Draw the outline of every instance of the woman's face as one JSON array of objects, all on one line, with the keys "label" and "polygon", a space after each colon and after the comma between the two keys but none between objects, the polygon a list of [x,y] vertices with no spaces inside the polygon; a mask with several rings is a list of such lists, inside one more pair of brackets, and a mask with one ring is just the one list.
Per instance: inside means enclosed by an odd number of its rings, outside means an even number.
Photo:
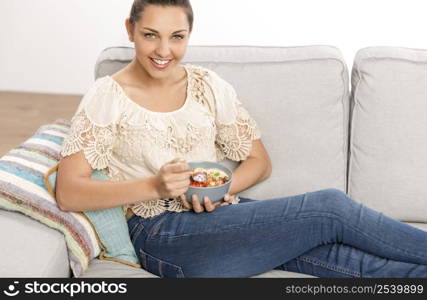
[{"label": "woman's face", "polygon": [[190,36],[189,25],[186,14],[183,8],[171,6],[161,7],[163,6],[148,5],[144,10],[138,22],[132,27],[128,18],[126,21],[126,25],[130,39],[135,44],[136,57],[137,61],[152,78],[163,79],[173,75],[176,70],[186,51]]}]

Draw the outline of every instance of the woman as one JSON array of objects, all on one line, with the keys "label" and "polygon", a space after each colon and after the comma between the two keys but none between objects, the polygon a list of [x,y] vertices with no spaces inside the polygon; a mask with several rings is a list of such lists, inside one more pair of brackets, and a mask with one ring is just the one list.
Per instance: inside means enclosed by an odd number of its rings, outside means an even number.
[{"label": "woman", "polygon": [[[271,172],[270,159],[262,143],[256,123],[238,100],[233,87],[213,72],[204,68],[180,64],[188,45],[193,23],[193,15],[189,0],[135,0],[126,25],[130,40],[135,44],[136,56],[129,65],[115,74],[98,79],[83,99],[72,121],[71,133],[65,141],[58,173],[57,200],[62,210],[77,211],[104,209],[119,206],[125,206],[131,238],[143,268],[159,276],[170,277],[249,277],[275,268],[309,274],[320,277],[427,277],[427,233],[385,216],[354,201],[341,191],[330,189],[283,198],[259,201],[234,197],[240,192],[268,178]],[[213,205],[206,197],[202,206],[197,198],[187,199],[183,196],[190,183],[187,160],[219,161],[226,157],[241,162],[234,173],[230,192],[222,203]],[[113,181],[108,182],[89,179],[94,169],[104,170]]]}]

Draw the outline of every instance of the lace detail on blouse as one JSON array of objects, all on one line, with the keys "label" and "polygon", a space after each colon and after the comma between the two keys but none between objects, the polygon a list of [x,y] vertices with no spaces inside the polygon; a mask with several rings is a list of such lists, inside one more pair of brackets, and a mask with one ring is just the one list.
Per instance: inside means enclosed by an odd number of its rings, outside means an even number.
[{"label": "lace detail on blouse", "polygon": [[[213,91],[211,87],[207,82],[207,77],[209,76],[209,72],[200,67],[193,67],[191,79],[191,85],[190,83],[192,94],[198,103],[199,103],[203,106],[208,107],[210,112],[215,115],[215,107],[213,102],[214,98]],[[209,90],[211,98],[207,96],[207,90]]]},{"label": "lace detail on blouse", "polygon": [[[187,99],[183,107],[176,111],[168,113],[159,113],[150,111],[129,99],[120,85],[109,76],[98,79],[92,89],[86,94],[73,118],[69,136],[65,139],[61,153],[63,157],[82,151],[92,168],[102,170],[115,182],[147,177],[155,175],[164,164],[178,157],[188,160],[220,161],[226,158],[237,161],[245,160],[250,153],[253,140],[260,138],[260,133],[255,122],[237,98],[233,88],[212,71],[198,66],[185,65],[188,77]],[[137,215],[147,218],[156,216],[166,211],[180,212],[187,211],[179,199],[158,199],[122,206],[125,213],[129,207]],[[237,196],[233,203],[240,202]]]},{"label": "lace detail on blouse", "polygon": [[113,125],[103,126],[97,126],[88,118],[85,110],[83,109],[73,117],[69,135],[65,139],[61,154],[64,157],[78,152],[84,149],[84,155],[93,169],[101,170],[108,167],[111,159],[116,131]]},{"label": "lace detail on blouse", "polygon": [[[165,122],[163,128],[159,128],[154,125],[155,123],[150,121],[151,116],[144,116],[144,124],[136,125],[129,124],[126,120],[126,116],[120,123],[120,131],[122,134],[119,138],[119,143],[125,148],[118,151],[122,153],[123,160],[132,161],[136,159],[143,159],[144,154],[150,153],[159,158],[158,151],[164,151],[167,153],[177,153],[182,155],[187,154],[192,152],[201,145],[204,145],[212,139],[214,132],[210,126],[197,126],[189,120],[184,123],[178,124],[173,120],[169,120]],[[140,147],[141,151],[135,150],[135,147]],[[155,147],[147,148],[151,145],[155,145]]]},{"label": "lace detail on blouse", "polygon": [[237,106],[238,114],[234,123],[229,125],[220,124],[217,128],[217,136],[216,143],[220,151],[219,152],[220,160],[227,158],[236,161],[245,160],[250,154],[252,147],[252,141],[260,138],[261,134],[253,118],[251,118],[248,112],[240,105]]},{"label": "lace detail on blouse", "polygon": [[182,204],[179,199],[162,199],[158,200],[154,200],[141,202],[140,204],[134,206],[130,206],[133,212],[138,215],[147,218],[151,218],[160,214],[166,211],[178,212],[189,211]]}]

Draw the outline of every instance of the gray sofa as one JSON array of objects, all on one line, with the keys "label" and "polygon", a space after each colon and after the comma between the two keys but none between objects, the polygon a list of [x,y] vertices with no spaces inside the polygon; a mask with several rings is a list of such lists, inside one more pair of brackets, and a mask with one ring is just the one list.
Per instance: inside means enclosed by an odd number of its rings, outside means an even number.
[{"label": "gray sofa", "polygon": [[[257,121],[263,134],[263,140],[273,160],[273,173],[269,180],[244,192],[242,196],[259,199],[293,195],[328,188],[335,188],[346,192],[354,199],[397,219],[427,231],[427,117],[427,51],[406,48],[376,47],[362,49],[357,53],[350,82],[347,66],[339,50],[332,46],[281,47],[255,47],[191,46],[184,62],[210,68],[218,73],[235,87],[241,100]],[[62,234],[22,215],[0,210],[0,235],[2,240],[0,270],[0,277],[71,277],[67,254],[67,250]],[[95,78],[112,74],[126,65],[134,55],[133,48],[114,47],[102,51],[95,67]],[[146,271],[117,263],[94,259],[84,277],[156,277]],[[273,270],[255,277],[310,277],[302,274]],[[235,167],[233,163],[227,162],[230,166]]]}]

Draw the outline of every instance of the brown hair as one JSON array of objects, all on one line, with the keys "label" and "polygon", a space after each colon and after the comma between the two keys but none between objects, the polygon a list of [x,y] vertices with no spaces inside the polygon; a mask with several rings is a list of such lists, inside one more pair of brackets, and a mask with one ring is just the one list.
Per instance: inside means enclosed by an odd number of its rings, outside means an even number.
[{"label": "brown hair", "polygon": [[192,7],[189,0],[134,0],[131,10],[130,15],[130,22],[133,27],[140,19],[145,7],[148,5],[171,6],[176,6],[184,8],[187,16],[188,22],[190,26],[190,32],[192,31],[194,18]]}]

